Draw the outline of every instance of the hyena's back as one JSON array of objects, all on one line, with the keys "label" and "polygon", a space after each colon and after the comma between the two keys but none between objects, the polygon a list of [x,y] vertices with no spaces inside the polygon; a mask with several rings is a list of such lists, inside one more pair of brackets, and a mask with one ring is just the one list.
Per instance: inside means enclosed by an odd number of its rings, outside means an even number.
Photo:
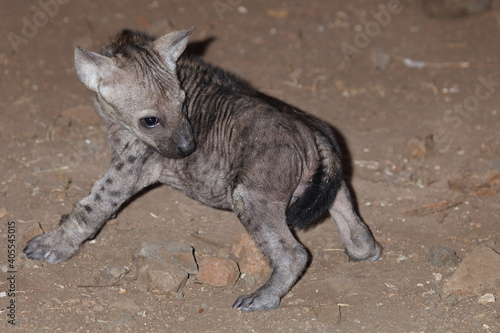
[{"label": "hyena's back", "polygon": [[[342,175],[339,150],[334,138],[332,129],[312,116],[275,98],[260,93],[238,77],[219,68],[206,63],[199,57],[184,54],[177,63],[181,85],[186,92],[187,112],[201,151],[206,147],[225,147],[217,157],[215,169],[220,167],[220,157],[226,158],[229,166],[227,172],[237,178],[248,171],[254,173],[249,177],[260,177],[267,186],[281,182],[283,186],[282,190],[290,190],[288,207],[286,214],[288,224],[292,227],[306,228],[329,209],[340,185]],[[270,168],[290,179],[266,179]],[[255,170],[249,171],[249,166],[255,166]],[[197,158],[193,155],[186,159]]]}]

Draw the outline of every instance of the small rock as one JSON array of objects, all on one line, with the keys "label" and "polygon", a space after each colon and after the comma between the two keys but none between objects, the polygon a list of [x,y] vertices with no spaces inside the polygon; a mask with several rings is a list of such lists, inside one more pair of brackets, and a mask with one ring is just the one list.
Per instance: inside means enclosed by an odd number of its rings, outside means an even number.
[{"label": "small rock", "polygon": [[435,295],[436,293],[436,291],[432,289],[431,290],[424,292],[423,292],[421,296],[424,297],[432,295]]},{"label": "small rock", "polygon": [[447,280],[444,287],[444,291],[451,294],[466,295],[464,296],[476,295],[480,296],[486,293],[496,294],[500,293],[500,255],[492,249],[485,247],[477,248],[466,257],[458,267],[454,274]]},{"label": "small rock", "polygon": [[302,304],[306,302],[304,299],[300,298],[297,298],[288,302],[289,305],[297,305]]},{"label": "small rock", "polygon": [[147,259],[155,259],[167,261],[173,261],[181,266],[188,274],[197,274],[198,268],[194,255],[194,249],[189,245],[181,242],[173,241],[166,241],[157,243],[147,242],[142,243],[138,256]]},{"label": "small rock", "polygon": [[226,258],[212,257],[208,257],[204,259],[204,260],[200,268],[197,278],[200,282],[209,284],[215,286],[225,286],[234,284],[237,280],[240,274],[237,263],[232,260]]},{"label": "small rock", "polygon": [[452,306],[450,307],[456,306],[459,302],[457,298],[455,296],[451,295],[443,299],[444,304],[448,305],[446,306]]},{"label": "small rock", "polygon": [[194,250],[190,245],[180,242],[174,241],[154,242],[144,242],[141,246],[134,258],[140,266],[136,283],[137,288],[142,291],[150,291],[163,293],[168,292],[179,292],[184,286],[190,274],[198,274],[198,266],[194,257]]},{"label": "small rock", "polygon": [[128,299],[124,299],[118,300],[110,304],[109,307],[114,309],[123,310],[132,314],[136,314],[139,310],[140,312],[140,307],[138,306],[134,300],[130,299],[126,298]]},{"label": "small rock", "polygon": [[7,210],[5,207],[0,207],[0,218],[1,218],[11,215]]},{"label": "small rock", "polygon": [[166,292],[170,291],[177,292],[183,284],[184,285],[188,278],[188,273],[183,276],[179,274],[174,274],[170,272],[163,270],[149,270],[148,275],[150,282],[150,291]]},{"label": "small rock", "polygon": [[248,13],[248,9],[247,8],[243,6],[239,6],[237,9],[237,11],[241,14],[246,14]]},{"label": "small rock", "polygon": [[193,248],[188,244],[176,241],[165,241],[161,242],[143,242],[141,245],[141,249],[139,255],[141,256],[148,257],[156,259],[161,259],[165,253],[163,251],[167,251],[172,253],[181,252],[192,252]]},{"label": "small rock", "polygon": [[173,260],[181,266],[187,273],[192,274],[197,274],[198,272],[198,265],[193,254],[193,250],[191,247],[191,251],[174,253],[172,256]]},{"label": "small rock", "polygon": [[170,263],[158,260],[150,260],[140,268],[138,274],[138,278],[136,282],[136,285],[139,290],[144,291],[164,293],[173,292],[178,292],[185,284],[189,276],[190,275],[177,265],[173,265]]},{"label": "small rock", "polygon": [[421,140],[416,138],[412,138],[407,144],[406,151],[407,149],[407,155],[412,158],[421,158],[425,157],[427,153],[427,149],[425,143]]},{"label": "small rock", "polygon": [[431,265],[440,266],[457,266],[460,262],[460,258],[457,256],[455,251],[451,249],[439,246],[432,246],[428,257],[428,261]]},{"label": "small rock", "polygon": [[100,312],[104,311],[104,307],[98,304],[93,307],[93,311]]},{"label": "small rock", "polygon": [[251,286],[255,285],[257,283],[257,279],[253,276],[249,274],[243,273],[242,273],[240,277],[240,278],[246,285]]},{"label": "small rock", "polygon": [[99,284],[102,285],[111,285],[117,282],[123,278],[123,277],[131,271],[128,267],[111,267],[107,266],[101,273],[99,280]]},{"label": "small rock", "polygon": [[496,300],[494,295],[490,293],[488,293],[482,296],[478,299],[478,303],[482,304],[483,305],[490,303],[494,303],[495,301]]},{"label": "small rock", "polygon": [[434,280],[438,282],[439,282],[440,280],[441,282],[443,277],[441,273],[432,273]]},{"label": "small rock", "polygon": [[232,245],[232,251],[236,258],[238,258],[238,263],[241,273],[249,275],[262,279],[267,278],[271,273],[271,269],[267,260],[260,250],[258,248],[252,238],[247,234],[242,234],[236,237]]}]

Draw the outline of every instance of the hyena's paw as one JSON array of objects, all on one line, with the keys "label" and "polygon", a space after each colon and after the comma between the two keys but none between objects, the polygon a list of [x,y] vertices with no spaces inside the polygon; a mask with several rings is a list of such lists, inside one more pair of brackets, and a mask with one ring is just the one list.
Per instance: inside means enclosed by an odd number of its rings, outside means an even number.
[{"label": "hyena's paw", "polygon": [[350,249],[346,247],[345,251],[351,260],[356,262],[367,261],[378,261],[382,254],[383,249],[381,245],[377,241],[373,240],[372,242],[366,244],[361,248]]},{"label": "hyena's paw", "polygon": [[277,308],[280,303],[280,297],[272,295],[269,295],[263,291],[257,291],[251,294],[240,296],[236,301],[232,307],[245,312],[260,311],[265,311]]},{"label": "hyena's paw", "polygon": [[61,229],[56,230],[36,237],[29,241],[24,250],[28,258],[38,260],[43,259],[47,262],[54,264],[69,259],[79,249],[79,243],[73,240]]}]

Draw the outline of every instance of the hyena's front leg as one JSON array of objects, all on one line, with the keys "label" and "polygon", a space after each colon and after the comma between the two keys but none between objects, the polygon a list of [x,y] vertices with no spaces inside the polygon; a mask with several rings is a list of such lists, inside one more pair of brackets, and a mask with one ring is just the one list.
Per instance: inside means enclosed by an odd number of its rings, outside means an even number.
[{"label": "hyena's front leg", "polygon": [[68,259],[75,253],[83,242],[97,233],[107,221],[127,199],[145,187],[157,181],[161,173],[161,157],[137,139],[122,131],[114,133],[111,142],[119,142],[116,146],[112,146],[113,152],[112,161],[105,175],[94,184],[90,194],[75,205],[72,212],[61,219],[59,228],[51,232],[36,237],[29,242],[24,251],[30,259],[43,259],[50,263],[57,263]]},{"label": "hyena's front leg", "polygon": [[304,247],[295,239],[286,222],[286,202],[278,200],[267,200],[264,191],[253,191],[242,185],[238,185],[233,193],[233,208],[238,214],[239,218],[262,252],[269,261],[272,269],[272,274],[266,283],[252,294],[240,296],[234,303],[233,307],[246,312],[255,311],[263,311],[273,309],[279,306],[281,298],[288,292],[300,276],[307,264],[308,254]]}]

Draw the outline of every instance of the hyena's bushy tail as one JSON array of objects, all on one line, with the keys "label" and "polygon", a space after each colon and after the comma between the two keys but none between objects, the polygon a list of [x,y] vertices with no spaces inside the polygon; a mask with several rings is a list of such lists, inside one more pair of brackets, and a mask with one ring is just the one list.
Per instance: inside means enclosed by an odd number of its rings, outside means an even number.
[{"label": "hyena's bushy tail", "polygon": [[286,215],[289,227],[296,227],[300,229],[307,228],[326,212],[331,205],[336,195],[341,183],[342,175],[340,152],[333,138],[329,132],[330,131],[324,130],[315,134],[315,140],[319,155],[320,162],[317,169],[303,195],[296,200],[288,209]]}]

